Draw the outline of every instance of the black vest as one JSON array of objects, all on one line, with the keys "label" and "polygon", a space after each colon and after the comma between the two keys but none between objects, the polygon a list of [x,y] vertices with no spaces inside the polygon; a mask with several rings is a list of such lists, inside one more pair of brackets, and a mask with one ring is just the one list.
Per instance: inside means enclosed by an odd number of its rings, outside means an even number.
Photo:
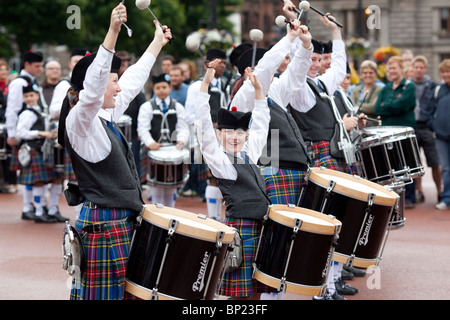
[{"label": "black vest", "polygon": [[[308,159],[306,146],[301,133],[294,119],[290,113],[284,110],[269,98],[268,103],[271,119],[269,125],[269,131],[267,143],[259,160],[259,164],[263,166],[274,166],[281,169],[298,170],[303,171],[307,170]],[[278,132],[278,138],[276,135]]]},{"label": "black vest", "polygon": [[[80,192],[86,199],[94,203],[100,207],[121,208],[130,209],[136,212],[140,212],[144,203],[142,196],[142,192],[139,177],[137,172],[133,154],[128,143],[122,143],[119,139],[106,125],[105,121],[101,120],[109,138],[111,140],[112,148],[110,154],[102,161],[95,163],[89,162],[81,158],[72,148],[66,133],[65,138],[65,144],[71,158],[74,171],[76,175]],[[127,139],[121,134],[123,141]],[[118,127],[114,124],[117,129]]]},{"label": "black vest", "polygon": [[171,99],[168,109],[167,113],[165,114],[161,111],[159,107],[156,103],[154,99],[150,99],[150,103],[153,109],[153,117],[151,122],[151,126],[150,133],[152,137],[155,141],[159,141],[162,133],[163,125],[163,120],[166,116],[168,124],[169,134],[171,141],[167,141],[164,139],[160,142],[170,142],[177,141],[176,136],[172,136],[175,131],[177,121],[176,106],[175,108],[176,102],[174,99]]},{"label": "black vest", "polygon": [[218,179],[218,185],[225,201],[226,209],[226,216],[232,218],[245,218],[249,219],[262,220],[268,211],[268,207],[271,203],[270,199],[267,197],[266,192],[264,179],[257,165],[244,163],[242,159],[228,155],[234,166],[237,172],[237,180]]},{"label": "black vest", "polygon": [[[26,107],[26,108],[19,113],[19,114],[27,110],[33,112],[37,117],[37,119],[30,129],[31,130],[45,131],[46,129],[45,120],[42,114],[39,112],[31,108]],[[22,141],[22,143],[26,142],[31,148],[40,152],[45,140],[45,138],[37,138],[37,139]]]},{"label": "black vest", "polygon": [[[289,110],[301,131],[304,139],[308,143],[314,141],[314,142],[321,141],[330,141],[333,135],[336,121],[331,104],[328,99],[322,98],[320,95],[320,90],[314,80],[307,78],[307,83],[313,91],[316,97],[316,105],[307,112],[303,113],[296,110],[289,106]],[[325,86],[323,85],[326,94],[327,91]]]}]

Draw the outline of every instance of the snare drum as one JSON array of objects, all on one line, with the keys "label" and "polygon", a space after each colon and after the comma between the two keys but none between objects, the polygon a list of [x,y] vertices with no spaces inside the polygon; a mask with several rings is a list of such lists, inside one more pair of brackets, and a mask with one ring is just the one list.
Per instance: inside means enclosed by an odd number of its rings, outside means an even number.
[{"label": "snare drum", "polygon": [[168,146],[163,146],[158,150],[151,150],[148,152],[149,162],[149,171],[147,174],[147,179],[150,184],[160,187],[174,187],[179,186],[185,183],[189,177],[188,166],[190,159],[190,152],[186,149],[178,150],[175,145],[166,145]]},{"label": "snare drum", "polygon": [[146,205],[142,216],[142,220],[133,237],[127,268],[126,283],[126,291],[142,299],[160,299],[169,300],[180,299],[197,300],[201,299],[210,300],[214,298],[218,284],[223,272],[228,246],[233,241],[235,234],[235,229],[201,215],[159,205]]},{"label": "snare drum", "polygon": [[416,136],[413,128],[409,127],[393,126],[383,126],[379,127],[370,127],[362,130],[364,138],[361,141],[358,149],[358,153],[361,160],[364,177],[371,181],[382,184],[386,184],[401,185],[424,174],[424,168],[421,162]]},{"label": "snare drum", "polygon": [[254,264],[254,278],[263,283],[278,290],[307,295],[322,295],[325,291],[327,275],[332,258],[335,244],[341,227],[341,222],[336,219],[312,210],[296,207],[292,205],[273,205],[270,210],[267,219],[264,223],[261,233],[259,245]]},{"label": "snare drum", "polygon": [[117,123],[123,134],[128,142],[131,143],[132,139],[132,119],[129,115],[123,114],[119,119]]},{"label": "snare drum", "polygon": [[0,124],[0,160],[4,160],[7,159],[7,136],[6,125],[4,124]]},{"label": "snare drum", "polygon": [[358,267],[366,268],[372,265],[377,265],[381,259],[382,253],[388,234],[388,228],[394,206],[398,200],[398,195],[385,187],[361,178],[337,171],[323,168],[310,168],[307,174],[307,182],[302,188],[298,206],[318,211],[325,214],[334,216],[342,222],[342,226],[337,246],[334,253],[333,260]]},{"label": "snare drum", "polygon": [[54,143],[53,152],[53,167],[56,172],[61,172],[61,173],[65,172],[65,149],[61,146],[59,144],[56,139]]}]

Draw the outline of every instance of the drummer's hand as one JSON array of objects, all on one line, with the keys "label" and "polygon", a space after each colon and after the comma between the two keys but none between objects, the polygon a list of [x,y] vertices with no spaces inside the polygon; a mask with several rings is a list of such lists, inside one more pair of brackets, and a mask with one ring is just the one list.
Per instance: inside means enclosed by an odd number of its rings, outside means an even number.
[{"label": "drummer's hand", "polygon": [[285,14],[287,20],[289,21],[293,20],[297,18],[297,14],[294,10],[296,7],[292,2],[291,0],[284,0],[284,4],[282,9]]},{"label": "drummer's hand", "polygon": [[363,113],[360,113],[358,116],[358,125],[359,129],[361,129],[365,127],[367,122],[366,117],[367,116]]},{"label": "drummer's hand", "polygon": [[182,150],[184,148],[185,144],[183,141],[179,141],[176,143],[176,147],[178,150]]},{"label": "drummer's hand", "polygon": [[346,131],[349,131],[356,128],[358,123],[358,118],[356,117],[349,117],[349,115],[347,113],[343,115],[342,120],[343,120]]},{"label": "drummer's hand", "polygon": [[162,145],[163,144],[156,142],[151,143],[148,147],[151,150],[159,150],[159,149]]},{"label": "drummer's hand", "polygon": [[206,71],[203,79],[201,83],[200,91],[206,93],[208,92],[209,86],[209,85],[214,77],[215,73],[215,69],[216,65],[220,62],[220,59],[216,59],[212,61],[207,61],[205,62],[206,66]]},{"label": "drummer's hand", "polygon": [[15,147],[17,145],[17,141],[15,137],[8,137],[7,140],[7,144],[11,147]]}]

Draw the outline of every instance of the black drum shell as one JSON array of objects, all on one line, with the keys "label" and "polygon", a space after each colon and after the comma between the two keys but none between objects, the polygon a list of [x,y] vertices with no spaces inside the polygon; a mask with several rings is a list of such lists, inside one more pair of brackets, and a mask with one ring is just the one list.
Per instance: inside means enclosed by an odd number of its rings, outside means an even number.
[{"label": "black drum shell", "polygon": [[[328,234],[322,234],[306,231],[300,229],[297,233],[293,246],[290,260],[286,275],[286,281],[305,286],[321,286],[326,282],[327,267],[331,259],[330,254],[334,235]],[[293,234],[293,228],[281,224],[269,218],[264,225],[264,229],[261,235],[259,251],[256,263],[257,269],[266,274],[278,279],[283,278]]]},{"label": "black drum shell", "polygon": [[[375,203],[371,206],[368,217],[371,221],[369,232],[365,232],[366,226],[364,226],[360,239],[358,236],[364,220],[365,212],[368,205],[368,201],[364,201],[342,194],[332,191],[330,193],[323,211],[321,211],[327,189],[309,180],[307,184],[304,188],[302,197],[299,201],[299,206],[320,212],[328,215],[332,215],[342,222],[342,228],[339,235],[335,252],[348,256],[352,255],[356,243],[355,257],[363,259],[375,259],[377,258],[386,235],[385,233],[389,223],[393,207],[380,205]],[[367,241],[359,241],[367,233]]]},{"label": "black drum shell", "polygon": [[[175,232],[172,236],[158,287],[158,293],[174,299],[199,300],[203,299],[204,291],[207,290],[205,300],[212,300],[215,294],[220,275],[222,271],[228,245],[224,244],[217,250],[215,242],[207,241],[180,234]],[[146,289],[151,292],[155,286],[161,265],[168,236],[168,230],[155,225],[143,219],[141,225],[136,229],[129,257],[126,278],[133,283]],[[217,251],[217,258],[208,288],[204,287],[199,291],[193,291],[193,285],[198,279],[205,255],[209,255],[209,261],[204,272],[203,282],[205,287],[212,266],[213,254]]]}]

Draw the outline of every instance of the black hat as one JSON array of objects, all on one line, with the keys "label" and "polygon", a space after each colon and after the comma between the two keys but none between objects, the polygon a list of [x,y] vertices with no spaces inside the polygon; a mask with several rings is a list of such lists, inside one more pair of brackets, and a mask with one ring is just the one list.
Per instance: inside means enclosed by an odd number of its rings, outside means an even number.
[{"label": "black hat", "polygon": [[225,108],[220,108],[218,112],[218,129],[241,129],[245,130],[245,131],[249,129],[252,112],[248,112],[246,113],[238,111],[223,109]]},{"label": "black hat", "polygon": [[28,85],[23,87],[23,94],[31,92],[34,92],[39,93],[39,88],[37,84],[29,83],[28,84]]},{"label": "black hat", "polygon": [[152,76],[152,83],[155,84],[162,82],[166,82],[170,84],[170,75],[165,73],[162,74],[158,76]]},{"label": "black hat", "polygon": [[207,52],[206,56],[206,60],[211,61],[215,59],[226,59],[226,53],[223,51],[219,49],[209,49]]},{"label": "black hat", "polygon": [[323,54],[323,43],[319,41],[312,39],[311,42],[312,40],[313,47],[313,51],[314,53]]},{"label": "black hat", "polygon": [[230,62],[232,65],[237,67],[237,65],[239,58],[243,52],[244,52],[247,50],[252,48],[252,45],[249,43],[243,43],[234,48],[230,54],[229,58]]},{"label": "black hat", "polygon": [[38,62],[42,62],[43,60],[43,55],[42,53],[38,51],[35,52],[31,50],[27,52],[26,52],[23,57],[23,63],[27,62],[31,63]]},{"label": "black hat", "polygon": [[89,51],[85,49],[77,48],[73,48],[71,52],[71,57],[76,56],[85,56]]},{"label": "black hat", "polygon": [[332,41],[327,41],[329,42],[325,42],[321,43],[323,44],[323,53],[326,54],[332,53],[332,49],[333,43]]},{"label": "black hat", "polygon": [[[96,53],[87,55],[78,62],[75,66],[72,73],[71,82],[74,87],[79,90],[83,89],[83,83],[85,79],[86,73],[88,68],[96,57]],[[121,66],[121,59],[115,55],[113,57],[110,73],[118,73]]]},{"label": "black hat", "polygon": [[[247,67],[251,67],[253,55],[253,49],[249,49],[240,55],[237,65],[239,73],[242,75],[244,74]],[[257,48],[256,50],[255,61],[255,65],[257,65],[259,60],[261,59],[268,50],[266,49],[261,48]]]}]

